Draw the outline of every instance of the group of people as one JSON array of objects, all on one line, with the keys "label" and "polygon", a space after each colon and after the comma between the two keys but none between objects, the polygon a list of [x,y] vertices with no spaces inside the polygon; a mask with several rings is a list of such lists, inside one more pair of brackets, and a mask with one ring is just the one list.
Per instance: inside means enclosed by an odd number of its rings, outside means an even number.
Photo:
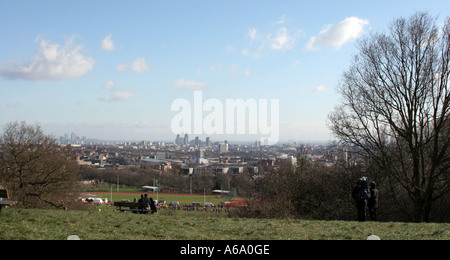
[{"label": "group of people", "polygon": [[352,196],[355,201],[358,214],[358,221],[362,222],[366,221],[366,207],[368,208],[369,212],[370,219],[373,221],[378,221],[377,211],[378,207],[379,192],[376,187],[376,183],[372,181],[369,185],[367,181],[367,177],[363,177],[357,181],[357,185],[353,189]]},{"label": "group of people", "polygon": [[157,213],[157,208],[154,200],[153,199],[148,197],[148,194],[141,194],[141,197],[138,201],[136,197],[134,200],[135,203],[140,203],[147,204],[149,205],[150,213],[152,214]]}]

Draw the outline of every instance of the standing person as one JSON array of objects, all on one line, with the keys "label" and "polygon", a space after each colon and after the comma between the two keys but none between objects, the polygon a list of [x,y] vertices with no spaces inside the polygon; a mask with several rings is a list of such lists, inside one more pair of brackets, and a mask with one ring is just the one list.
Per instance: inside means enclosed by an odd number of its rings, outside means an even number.
[{"label": "standing person", "polygon": [[370,194],[368,190],[367,178],[366,177],[362,177],[354,188],[352,192],[352,196],[356,203],[356,206],[358,214],[358,221],[363,222],[366,220],[366,209],[367,201],[370,197]]},{"label": "standing person", "polygon": [[375,182],[371,182],[370,185],[370,195],[371,195],[368,201],[369,214],[372,221],[378,221],[377,212],[378,205],[379,193],[378,189],[376,188],[376,184]]}]

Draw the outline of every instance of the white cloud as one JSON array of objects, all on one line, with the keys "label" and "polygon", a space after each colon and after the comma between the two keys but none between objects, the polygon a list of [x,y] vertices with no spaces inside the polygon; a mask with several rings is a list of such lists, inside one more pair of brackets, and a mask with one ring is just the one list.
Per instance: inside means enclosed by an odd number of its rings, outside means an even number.
[{"label": "white cloud", "polygon": [[102,86],[103,89],[110,91],[115,90],[115,83],[112,81],[109,81],[105,82]]},{"label": "white cloud", "polygon": [[294,48],[296,41],[301,35],[302,30],[289,28],[285,25],[286,23],[286,17],[284,14],[280,19],[270,26],[270,30],[260,30],[256,28],[249,28],[246,37],[250,39],[246,47],[242,48],[241,54],[245,56],[252,57],[257,59],[270,54],[269,50],[276,51],[280,51],[284,52]]},{"label": "white cloud", "polygon": [[248,37],[252,40],[256,40],[257,38],[257,30],[254,28],[250,28],[247,34]]},{"label": "white cloud", "polygon": [[285,51],[290,49],[294,46],[295,42],[295,37],[289,34],[287,28],[283,27],[282,27],[276,32],[276,36],[273,38],[269,37],[270,39],[271,45],[270,43],[270,48],[274,50],[278,50]]},{"label": "white cloud", "polygon": [[325,86],[323,85],[319,85],[321,86],[318,86],[311,91],[313,93],[318,93],[325,92],[327,90]]},{"label": "white cloud", "polygon": [[314,36],[312,37],[311,37],[309,41],[307,43],[305,47],[305,50],[308,51],[317,51],[321,50],[313,45],[316,43],[317,38],[318,37]]},{"label": "white cloud", "polygon": [[315,51],[321,49],[318,47],[332,47],[338,50],[344,45],[350,41],[357,39],[362,35],[364,31],[364,27],[369,24],[368,20],[361,19],[357,17],[349,17],[342,21],[336,26],[328,25],[323,28],[319,34],[319,35],[311,37],[305,47],[305,50],[310,51]]},{"label": "white cloud", "polygon": [[208,83],[199,82],[193,81],[187,81],[183,79],[178,79],[174,84],[175,87],[180,88],[195,90],[201,90],[211,84]]},{"label": "white cloud", "polygon": [[129,92],[115,91],[112,95],[108,96],[104,96],[99,98],[99,100],[106,102],[118,102],[127,100],[136,96],[134,95],[136,94]]},{"label": "white cloud", "polygon": [[150,70],[149,64],[148,66],[144,58],[139,58],[133,62],[131,68],[131,70],[136,71],[134,72],[142,73],[146,71]]},{"label": "white cloud", "polygon": [[[92,70],[95,62],[92,57],[84,56],[80,51],[84,48],[80,45],[74,46],[73,37],[67,41],[63,47],[58,44],[51,43],[47,40],[41,40],[36,54],[28,63],[24,64],[19,61],[9,61],[1,65],[0,66],[0,76],[10,79],[37,80],[50,81],[60,81],[78,77],[83,75]],[[36,40],[39,41],[39,35]]]},{"label": "white cloud", "polygon": [[115,46],[113,41],[111,39],[112,35],[111,34],[107,36],[103,39],[101,46],[101,49],[107,51],[111,51],[115,50]]},{"label": "white cloud", "polygon": [[126,64],[122,64],[117,66],[116,69],[118,71],[125,72],[123,71],[131,70],[138,73],[142,73],[150,70],[150,66],[146,63],[146,59],[144,58],[139,58],[134,61],[130,63]]},{"label": "white cloud", "polygon": [[102,88],[106,90],[111,92],[112,94],[108,96],[104,96],[99,98],[100,101],[109,102],[118,102],[127,100],[131,98],[135,97],[135,94],[130,92],[118,91],[114,82],[112,81],[106,81],[102,86]]}]

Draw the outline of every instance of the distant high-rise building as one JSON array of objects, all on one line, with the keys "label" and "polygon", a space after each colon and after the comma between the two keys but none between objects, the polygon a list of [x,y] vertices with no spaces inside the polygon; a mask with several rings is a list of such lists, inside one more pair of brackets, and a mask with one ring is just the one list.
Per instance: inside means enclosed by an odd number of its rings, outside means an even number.
[{"label": "distant high-rise building", "polygon": [[185,145],[185,138],[179,136],[181,135],[178,134],[175,141],[175,144],[178,145],[182,146]]},{"label": "distant high-rise building", "polygon": [[210,137],[207,137],[206,140],[206,146],[208,147],[212,146],[212,143]]},{"label": "distant high-rise building", "polygon": [[189,137],[187,133],[186,133],[184,137],[184,145],[189,145]]},{"label": "distant high-rise building", "polygon": [[200,159],[205,158],[205,150],[201,149],[198,149],[196,152],[196,157]]},{"label": "distant high-rise building", "polygon": [[194,145],[198,147],[199,145],[200,147],[200,141],[198,136],[197,138],[196,136]]},{"label": "distant high-rise building", "polygon": [[224,154],[228,153],[228,143],[223,143],[219,145],[219,154]]},{"label": "distant high-rise building", "polygon": [[209,162],[208,159],[205,159],[206,154],[204,149],[200,148],[196,151],[196,155],[195,162],[199,164],[207,164]]}]

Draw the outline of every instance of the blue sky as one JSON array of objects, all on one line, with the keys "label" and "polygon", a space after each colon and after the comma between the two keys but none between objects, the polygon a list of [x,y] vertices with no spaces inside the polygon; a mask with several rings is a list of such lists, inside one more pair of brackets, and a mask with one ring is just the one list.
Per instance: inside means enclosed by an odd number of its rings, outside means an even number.
[{"label": "blue sky", "polygon": [[[340,101],[336,89],[342,74],[349,66],[352,55],[356,54],[355,41],[372,33],[386,31],[395,17],[412,15],[415,11],[430,11],[440,25],[450,13],[450,0],[413,1],[397,0],[383,1],[268,1],[264,0],[190,1],[16,1],[0,1],[0,126],[15,120],[41,124],[46,132],[58,137],[71,132],[90,138],[117,140],[173,140],[175,136],[170,127],[171,119],[177,114],[170,110],[173,101],[178,98],[193,100],[194,90],[202,90],[204,99],[280,99],[280,140],[311,141],[332,139],[326,124],[327,116]],[[235,139],[257,140],[254,136],[240,136]],[[215,141],[233,137],[214,136]]]}]

